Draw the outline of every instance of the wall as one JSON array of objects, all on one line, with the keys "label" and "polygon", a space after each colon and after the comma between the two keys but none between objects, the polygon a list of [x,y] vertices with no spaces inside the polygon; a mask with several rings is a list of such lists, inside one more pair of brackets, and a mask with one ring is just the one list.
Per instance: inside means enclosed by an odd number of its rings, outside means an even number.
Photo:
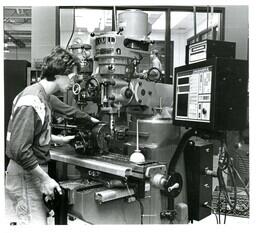
[{"label": "wall", "polygon": [[31,60],[33,68],[34,66],[34,61],[40,60],[44,57],[50,53],[51,49],[55,47],[56,14],[56,8],[52,6],[46,7],[39,6],[39,7],[35,6],[33,7],[32,8],[32,38],[31,45],[32,43],[31,54]]},{"label": "wall", "polygon": [[229,41],[233,41],[236,42],[236,58],[239,59],[248,59],[248,47],[249,29],[248,8],[248,6],[225,6],[225,40]]},{"label": "wall", "polygon": [[179,32],[178,30],[173,30],[171,36],[171,40],[174,41],[174,68],[180,66],[185,65],[185,48],[187,41],[186,42],[187,38],[184,36],[183,32]]}]

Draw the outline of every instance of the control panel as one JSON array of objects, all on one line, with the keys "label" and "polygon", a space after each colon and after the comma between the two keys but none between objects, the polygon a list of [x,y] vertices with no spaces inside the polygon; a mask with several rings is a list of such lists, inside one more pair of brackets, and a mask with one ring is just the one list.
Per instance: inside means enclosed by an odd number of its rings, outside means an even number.
[{"label": "control panel", "polygon": [[212,130],[233,130],[244,129],[246,122],[246,111],[248,99],[248,62],[244,60],[240,60],[225,58],[213,58],[208,60],[196,63],[175,68],[174,91],[173,114],[173,125]]},{"label": "control panel", "polygon": [[205,67],[187,71],[177,73],[177,80],[176,95],[177,99],[175,108],[177,109],[175,119],[180,120],[184,120],[202,122],[210,122],[211,95],[212,77],[212,66],[207,66],[209,67]]}]

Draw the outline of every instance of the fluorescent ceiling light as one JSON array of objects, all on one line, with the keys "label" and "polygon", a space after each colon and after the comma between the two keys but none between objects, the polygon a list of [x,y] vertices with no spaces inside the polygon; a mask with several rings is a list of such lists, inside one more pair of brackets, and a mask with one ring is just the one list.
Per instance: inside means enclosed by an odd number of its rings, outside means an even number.
[{"label": "fluorescent ceiling light", "polygon": [[[171,28],[174,28],[176,26],[184,19],[190,14],[192,13],[188,12],[174,12],[172,13],[171,14]],[[152,27],[153,30],[165,30],[165,13],[161,13],[161,15],[153,22]],[[151,17],[150,12],[149,14],[149,20]],[[154,14],[151,15],[154,17]]]},{"label": "fluorescent ceiling light", "polygon": [[86,29],[90,32],[92,32],[97,28],[101,30],[104,30],[105,26],[111,25],[111,20],[109,20],[109,18],[111,19],[111,11],[95,10],[77,9],[76,12],[76,27],[79,28],[88,28]]},{"label": "fluorescent ceiling light", "polygon": [[[164,30],[165,28],[165,13],[163,13],[155,20],[156,21],[152,23],[152,30]],[[149,17],[150,19],[150,15],[149,13]]]},{"label": "fluorescent ceiling light", "polygon": [[172,13],[171,14],[171,28],[173,28],[177,26],[180,22],[188,16],[191,15],[191,12],[174,12]]}]

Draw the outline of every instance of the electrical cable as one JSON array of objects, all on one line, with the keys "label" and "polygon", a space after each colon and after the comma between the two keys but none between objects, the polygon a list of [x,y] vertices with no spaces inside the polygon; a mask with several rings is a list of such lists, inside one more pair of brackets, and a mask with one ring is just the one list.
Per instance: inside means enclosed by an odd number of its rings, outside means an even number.
[{"label": "electrical cable", "polygon": [[[232,186],[234,190],[233,193],[234,191],[234,203],[231,209],[232,211],[236,209],[237,203],[237,187],[236,180],[234,174],[233,166],[232,163],[231,164],[228,168],[228,170],[230,174],[232,185]],[[227,195],[229,199],[228,199],[230,202],[231,203],[230,197],[227,191]]]},{"label": "electrical cable", "polygon": [[[237,190],[236,175],[242,183],[245,189],[245,191],[249,199],[249,193],[248,188],[238,172],[233,165],[233,161],[227,147],[226,142],[223,138],[226,138],[226,133],[218,136],[216,133],[217,138],[221,141],[221,148],[218,166],[217,173],[219,184],[220,189],[218,201],[218,210],[219,218],[215,214],[216,218],[217,224],[221,224],[221,220],[220,216],[221,212],[221,194],[223,193],[225,200],[226,205],[224,219],[224,224],[226,224],[226,217],[228,212],[227,208],[229,204],[230,210],[228,211],[241,211],[236,209],[237,203]],[[203,131],[198,132],[193,129],[186,131],[177,147],[173,156],[169,163],[168,170],[168,175],[170,175],[172,171],[174,171],[179,158],[185,147],[190,137],[195,136],[200,133],[202,138],[204,133]],[[232,184],[233,190],[233,199],[232,202],[228,191],[223,177],[223,173],[229,175]],[[248,208],[242,211],[245,212],[250,208]]]},{"label": "electrical cable", "polygon": [[[235,167],[233,166],[233,162],[232,164],[232,168],[238,178],[241,182],[245,189],[244,191],[245,191],[249,199],[249,191],[247,187],[247,186],[244,181],[241,177],[239,173]],[[242,158],[239,154],[238,152],[237,154],[242,161]]]},{"label": "electrical cable", "polygon": [[[234,203],[233,207],[231,204],[232,207],[231,210],[235,210],[236,209],[237,201],[237,188],[236,179],[234,173],[235,169],[233,165],[233,160],[229,159],[229,162],[228,171],[230,175],[232,183],[234,190]],[[226,144],[224,144],[224,148],[227,154],[228,159],[230,157],[230,153],[229,152]],[[227,199],[230,205],[230,199],[228,194],[228,199]]]},{"label": "electrical cable", "polygon": [[[170,176],[172,172],[174,172],[178,161],[187,144],[189,140],[192,136],[198,136],[199,133],[202,138],[207,137],[209,137],[209,132],[207,131],[199,131],[199,132],[192,128],[184,133],[176,149],[174,154],[169,163],[168,168],[167,175]],[[173,207],[174,203],[174,198],[170,197],[168,199],[168,208],[170,211]],[[213,136],[219,138],[223,134],[216,134]],[[188,205],[190,205],[189,202]],[[211,135],[212,137],[212,134]]]},{"label": "electrical cable", "polygon": [[174,171],[179,158],[185,147],[190,137],[195,136],[199,136],[203,139],[208,139],[212,138],[221,139],[223,138],[223,133],[217,132],[216,131],[214,135],[212,131],[198,130],[196,130],[192,128],[184,133],[182,138],[177,147],[174,154],[169,163],[168,170],[168,174],[169,174],[173,171]]},{"label": "electrical cable", "polygon": [[227,204],[225,204],[225,209],[224,220],[224,224],[226,224],[227,210]]},{"label": "electrical cable", "polygon": [[221,223],[220,213],[221,211],[221,190],[219,191],[218,200],[218,221],[220,225]]},{"label": "electrical cable", "polygon": [[[187,143],[191,137],[195,135],[195,130],[193,129],[189,129],[191,130],[186,131],[183,135],[181,140],[178,145],[173,156],[170,161],[168,167],[167,176],[170,176],[172,172],[174,172],[178,161]],[[169,210],[173,210],[174,208],[174,198],[172,197],[168,197],[168,208]]]},{"label": "electrical cable", "polygon": [[175,168],[179,158],[185,147],[187,143],[191,137],[196,135],[196,131],[194,129],[190,129],[184,133],[182,138],[177,147],[174,154],[169,163],[168,169],[168,173],[166,174],[170,175],[171,173],[171,172],[175,171]]},{"label": "electrical cable", "polygon": [[245,183],[241,177],[239,173],[234,166],[233,169],[235,172],[237,176],[243,185],[244,186],[244,190],[246,193],[248,197],[249,200],[249,192],[248,188]]},{"label": "electrical cable", "polygon": [[69,44],[73,36],[75,28],[75,6],[73,9],[73,26],[71,35],[68,42],[66,46],[66,49],[68,49]]},{"label": "electrical cable", "polygon": [[[249,207],[242,210],[238,209],[237,208],[238,199],[237,196],[238,191],[237,188],[237,178],[240,180],[249,199],[249,192],[248,188],[238,172],[234,166],[232,157],[231,156],[229,151],[228,150],[226,143],[224,143],[223,146],[224,150],[224,154],[226,158],[223,160],[225,165],[224,167],[219,166],[217,171],[220,188],[224,195],[226,207],[225,206],[224,225],[226,222],[226,217],[228,212],[233,212],[233,211],[241,213],[247,212],[249,209]],[[233,191],[233,198],[232,202],[223,177],[223,173],[224,173],[228,174],[232,183],[231,186],[233,188],[232,193]],[[230,209],[228,210],[227,208],[229,204]],[[227,173],[224,171],[227,170]]]},{"label": "electrical cable", "polygon": [[[226,134],[222,134],[220,135],[216,134],[214,137],[218,138],[221,142],[221,149],[218,166],[217,173],[219,184],[220,189],[218,202],[219,204],[218,209],[219,215],[218,224],[221,224],[220,211],[221,213],[221,193],[223,192],[224,197],[226,201],[230,207],[232,211],[236,209],[237,201],[237,186],[235,177],[236,169],[234,168],[230,154],[228,151],[227,146],[223,138],[226,138]],[[174,170],[175,172],[176,165],[187,143],[192,136],[198,136],[199,132],[202,138],[203,138],[208,135],[204,135],[204,131],[197,132],[196,130],[192,129],[191,129],[184,133],[184,134],[180,142],[177,147],[173,156],[169,163],[168,169],[168,173],[166,174],[170,175]],[[233,189],[234,197],[234,202],[231,201],[225,182],[224,183],[223,173],[230,175],[231,180]],[[225,211],[224,223],[226,223],[226,217],[227,211]],[[241,178],[238,174],[238,178],[241,179]],[[169,204],[170,200],[168,200]],[[212,134],[211,137],[213,136]],[[244,185],[246,188],[245,184]],[[248,188],[247,191],[248,193]]]},{"label": "electrical cable", "polygon": [[217,214],[215,213],[214,213],[216,220],[217,224],[220,224],[218,220]]},{"label": "electrical cable", "polygon": [[217,171],[217,173],[219,181],[220,190],[223,191],[223,192],[225,199],[228,203],[232,211],[236,208],[237,200],[237,194],[236,183],[234,179],[234,174],[233,174],[231,169],[230,166],[228,168],[230,176],[231,176],[231,181],[233,185],[234,189],[234,203],[231,202],[230,197],[228,193],[221,169],[218,168]]},{"label": "electrical cable", "polygon": [[219,224],[218,217],[214,208],[211,206],[207,204],[208,205],[204,205],[204,207],[206,207],[212,210],[212,211],[215,216],[217,224]]},{"label": "electrical cable", "polygon": [[[222,157],[220,158],[219,159],[218,167],[223,171],[227,169],[228,166],[230,161],[229,160],[229,156],[225,154],[225,150],[224,145],[225,144],[223,140],[224,139],[219,140],[221,141],[221,147],[220,156],[224,155],[223,161],[221,161],[222,159]],[[223,168],[222,166],[223,164]]]}]

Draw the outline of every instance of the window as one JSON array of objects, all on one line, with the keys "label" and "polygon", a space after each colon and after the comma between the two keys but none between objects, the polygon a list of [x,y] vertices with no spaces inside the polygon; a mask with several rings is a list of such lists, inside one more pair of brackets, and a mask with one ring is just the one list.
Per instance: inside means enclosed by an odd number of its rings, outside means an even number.
[{"label": "window", "polygon": [[174,42],[174,67],[185,65],[185,49],[187,44],[189,44],[207,39],[220,40],[221,36],[220,35],[220,30],[221,24],[220,26],[221,13],[214,13],[210,14],[206,12],[196,12],[196,25],[195,23],[194,12],[181,11],[177,12],[173,11],[171,14],[171,38]]},{"label": "window", "polygon": [[[61,9],[60,14],[60,44],[62,47],[66,47],[68,43],[73,44],[79,43],[80,44],[90,44],[91,34],[92,32],[97,33],[107,32],[112,30],[112,14],[111,10],[93,9],[77,8],[79,9]],[[74,33],[72,34],[73,29]]]}]

